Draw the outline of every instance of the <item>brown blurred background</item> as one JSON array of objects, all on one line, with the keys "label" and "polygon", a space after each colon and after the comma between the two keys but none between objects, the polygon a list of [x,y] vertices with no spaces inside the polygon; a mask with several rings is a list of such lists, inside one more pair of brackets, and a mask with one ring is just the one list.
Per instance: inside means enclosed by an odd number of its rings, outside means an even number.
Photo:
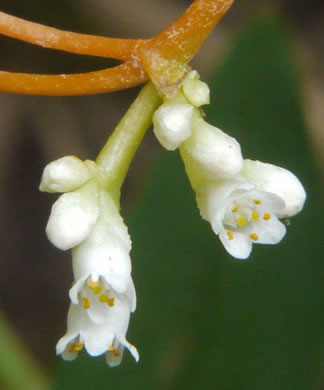
[{"label": "brown blurred background", "polygon": [[[35,97],[0,94],[0,197],[1,201],[0,222],[0,302],[3,309],[16,328],[20,336],[43,364],[49,367],[54,360],[54,345],[65,330],[65,320],[68,303],[68,292],[72,279],[70,254],[56,250],[47,240],[44,230],[54,196],[40,193],[38,187],[43,167],[49,162],[64,155],[74,154],[82,158],[94,158],[112,130],[137,94],[137,89],[107,95],[63,98],[57,97]],[[324,54],[324,2],[320,0],[309,1],[305,0],[237,0],[232,9],[219,25],[192,64],[200,72],[202,79],[207,79],[210,72],[225,53],[233,38],[260,14],[274,13],[289,23],[296,61],[298,65],[305,112],[319,164],[323,164],[324,82],[323,60]],[[52,0],[42,1],[0,0],[0,10],[33,21],[72,31],[125,38],[148,38],[156,34],[175,20],[191,2],[183,0],[139,0],[135,2],[124,0]],[[4,70],[39,73],[74,73],[100,69],[114,64],[114,61],[78,56],[39,48],[0,36],[0,69]],[[158,146],[152,136],[148,135],[135,161],[125,185],[122,201],[124,207],[131,207],[145,180],[146,171]]]}]

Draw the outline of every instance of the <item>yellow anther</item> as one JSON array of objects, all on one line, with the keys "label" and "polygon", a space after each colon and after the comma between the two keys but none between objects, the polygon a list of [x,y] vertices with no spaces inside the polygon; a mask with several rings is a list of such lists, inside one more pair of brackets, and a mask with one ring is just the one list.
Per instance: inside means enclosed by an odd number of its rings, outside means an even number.
[{"label": "yellow anther", "polygon": [[69,346],[68,351],[70,353],[74,352],[76,348],[76,345],[77,344],[73,343]]},{"label": "yellow anther", "polygon": [[227,231],[227,233],[229,240],[233,240],[234,238],[234,233],[230,231]]},{"label": "yellow anther", "polygon": [[251,234],[250,237],[253,241],[258,241],[259,238],[257,234],[253,233],[255,234]]},{"label": "yellow anther", "polygon": [[263,218],[265,218],[263,219],[267,221],[271,220],[271,214],[267,213],[265,213]]},{"label": "yellow anther", "polygon": [[239,206],[235,206],[234,208],[233,206],[232,213],[235,213],[239,210]]},{"label": "yellow anther", "polygon": [[99,286],[99,281],[93,282],[93,281],[88,284],[88,285],[90,289],[94,289]]},{"label": "yellow anther", "polygon": [[254,210],[252,213],[252,219],[255,223],[256,222],[260,219],[260,216],[258,212]]},{"label": "yellow anther", "polygon": [[237,220],[237,225],[241,227],[243,227],[247,225],[248,224],[248,220],[245,216],[241,215]]},{"label": "yellow anther", "polygon": [[102,287],[98,286],[94,288],[92,292],[94,293],[92,294],[99,295],[102,291]]},{"label": "yellow anther", "polygon": [[82,298],[83,300],[83,308],[86,310],[90,308],[91,304],[90,305],[90,300],[87,298],[86,297]]},{"label": "yellow anther", "polygon": [[255,204],[256,205],[261,205],[262,204],[261,200],[253,199],[253,201]]},{"label": "yellow anther", "polygon": [[116,357],[119,357],[120,355],[120,353],[112,346],[110,347],[109,347],[108,351],[113,353]]},{"label": "yellow anther", "polygon": [[75,345],[74,350],[77,351],[82,351],[84,347],[84,344],[82,343],[77,343],[79,344]]},{"label": "yellow anther", "polygon": [[99,296],[99,301],[102,303],[108,303],[109,299],[108,295],[104,294],[103,294]]},{"label": "yellow anther", "polygon": [[110,300],[109,298],[107,302],[110,307],[113,307],[114,306],[115,298],[110,298]]}]

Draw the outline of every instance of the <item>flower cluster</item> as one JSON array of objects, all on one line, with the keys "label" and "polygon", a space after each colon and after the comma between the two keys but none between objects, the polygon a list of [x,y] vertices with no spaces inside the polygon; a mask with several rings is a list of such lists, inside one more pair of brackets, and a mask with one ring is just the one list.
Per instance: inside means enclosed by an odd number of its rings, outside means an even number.
[{"label": "flower cluster", "polygon": [[136,309],[136,294],[131,275],[131,262],[130,258],[131,242],[127,229],[110,194],[103,189],[102,182],[103,174],[94,162],[88,160],[84,162],[73,156],[67,156],[48,164],[44,171],[40,186],[41,191],[63,193],[53,205],[46,229],[49,240],[58,248],[64,250],[72,249],[73,270],[75,282],[70,291],[71,303],[68,314],[67,333],[57,343],[57,353],[67,360],[73,360],[84,347],[91,356],[97,356],[106,353],[106,361],[111,366],[118,365],[122,358],[124,347],[128,348],[138,362],[139,356],[136,348],[125,339],[131,313]]},{"label": "flower cluster", "polygon": [[307,195],[302,185],[295,175],[283,168],[257,161],[243,160],[240,145],[236,140],[217,128],[209,124],[204,120],[200,109],[201,105],[209,103],[209,90],[207,85],[200,80],[197,72],[190,72],[175,98],[171,99],[165,99],[163,104],[156,112],[153,119],[155,135],[161,144],[168,150],[174,150],[179,147],[191,184],[196,193],[197,202],[202,217],[210,223],[214,232],[218,235],[226,250],[235,258],[244,259],[248,258],[251,252],[253,243],[268,244],[275,244],[281,241],[286,232],[286,226],[278,219],[290,217],[298,213],[302,209]]}]

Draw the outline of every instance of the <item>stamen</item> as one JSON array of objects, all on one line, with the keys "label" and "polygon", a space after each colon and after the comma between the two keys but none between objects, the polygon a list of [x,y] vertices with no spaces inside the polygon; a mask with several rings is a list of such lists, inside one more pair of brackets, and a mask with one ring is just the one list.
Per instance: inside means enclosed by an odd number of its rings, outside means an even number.
[{"label": "stamen", "polygon": [[108,350],[108,351],[113,353],[116,357],[119,357],[120,355],[120,353],[112,346],[110,346]]},{"label": "stamen", "polygon": [[99,286],[99,281],[93,282],[93,281],[89,283],[88,284],[88,285],[90,289],[94,289]]},{"label": "stamen", "polygon": [[235,213],[239,210],[239,206],[235,206],[234,208],[233,206],[232,213]]},{"label": "stamen", "polygon": [[254,210],[252,213],[252,219],[255,223],[256,222],[260,219],[260,216],[258,212]]},{"label": "stamen", "polygon": [[108,295],[104,294],[103,294],[99,296],[99,301],[102,303],[108,303],[109,299]]},{"label": "stamen", "polygon": [[233,240],[234,238],[234,233],[230,231],[227,231],[227,233],[229,240]]},{"label": "stamen", "polygon": [[86,310],[88,310],[90,307],[91,306],[90,301],[87,297],[83,297],[85,298],[82,298],[84,303],[83,304],[83,308]]},{"label": "stamen", "polygon": [[253,201],[255,204],[256,205],[261,205],[262,204],[261,200],[253,199]]},{"label": "stamen", "polygon": [[259,238],[257,234],[253,233],[255,234],[251,234],[250,237],[253,241],[258,241]]},{"label": "stamen", "polygon": [[74,350],[77,351],[82,351],[84,347],[84,344],[82,343],[77,343],[79,344],[75,345]]},{"label": "stamen", "polygon": [[241,215],[237,220],[237,225],[241,227],[243,227],[247,225],[248,224],[248,220],[245,216]]},{"label": "stamen", "polygon": [[267,213],[265,213],[263,218],[265,218],[263,219],[267,221],[271,220],[271,214]]},{"label": "stamen", "polygon": [[109,298],[107,302],[110,307],[113,307],[114,306],[115,298],[110,298],[110,300]]},{"label": "stamen", "polygon": [[98,286],[94,288],[92,292],[94,293],[92,294],[99,295],[102,291],[102,287]]},{"label": "stamen", "polygon": [[76,345],[77,344],[73,343],[69,346],[68,351],[70,353],[74,352],[76,348]]}]

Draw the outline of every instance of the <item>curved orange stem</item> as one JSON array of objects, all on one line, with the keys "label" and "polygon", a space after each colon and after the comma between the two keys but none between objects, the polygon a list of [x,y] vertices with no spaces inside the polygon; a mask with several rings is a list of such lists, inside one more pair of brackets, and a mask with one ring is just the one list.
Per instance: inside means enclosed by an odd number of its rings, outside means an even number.
[{"label": "curved orange stem", "polygon": [[126,62],[124,64],[104,70],[80,74],[58,75],[45,75],[4,72],[0,72],[0,90],[4,92],[34,95],[61,96],[71,96],[97,94],[112,92],[136,86],[148,81],[148,77],[141,67],[131,62]]},{"label": "curved orange stem", "polygon": [[220,20],[232,5],[235,0],[196,0],[176,22],[151,40],[150,46],[153,47],[155,51],[159,51],[160,55],[166,59],[173,59],[187,64],[194,56]]},{"label": "curved orange stem", "polygon": [[142,44],[146,40],[117,39],[77,33],[65,31],[24,20],[7,14],[0,11],[0,34],[8,36],[12,38],[19,39],[38,46],[65,51],[77,54],[89,55],[107,58],[112,58],[123,61],[129,60],[135,51],[139,50]]},{"label": "curved orange stem", "polygon": [[173,96],[185,75],[187,69],[186,65],[193,57],[219,21],[229,9],[234,0],[196,0],[176,22],[153,39],[147,40],[133,40],[115,39],[63,31],[57,29],[26,21],[0,12],[0,33],[14,38],[45,47],[76,53],[116,59],[126,62],[122,65],[110,69],[82,74],[70,75],[38,75],[4,72],[0,72],[0,90],[6,92],[40,95],[70,95],[95,94],[115,91],[141,84],[150,78],[154,83],[162,95]]}]

